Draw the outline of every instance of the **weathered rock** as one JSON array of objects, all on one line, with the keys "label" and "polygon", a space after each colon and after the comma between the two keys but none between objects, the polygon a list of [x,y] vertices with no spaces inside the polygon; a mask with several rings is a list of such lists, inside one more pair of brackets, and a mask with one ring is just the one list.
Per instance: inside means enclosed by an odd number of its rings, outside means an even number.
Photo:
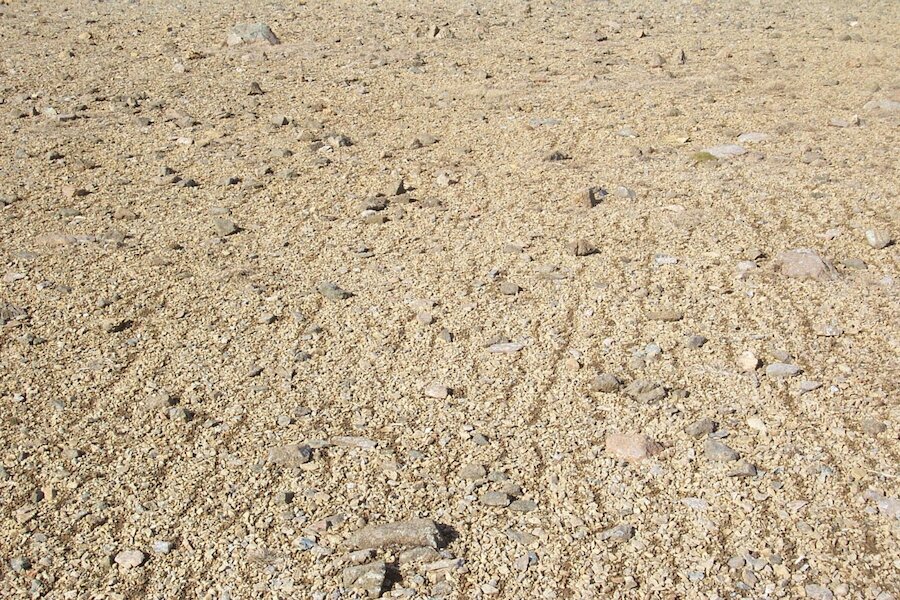
[{"label": "weathered rock", "polygon": [[742,478],[749,477],[755,477],[757,474],[757,467],[745,460],[741,459],[726,473],[730,477]]},{"label": "weathered rock", "polygon": [[594,254],[598,252],[597,248],[587,240],[583,239],[578,239],[570,243],[568,247],[570,253],[577,257],[582,257]]},{"label": "weathered rock", "polygon": [[448,387],[437,382],[433,382],[425,387],[423,391],[424,396],[436,399],[446,399],[450,393],[450,391]]},{"label": "weathered rock", "polygon": [[343,289],[331,282],[324,281],[317,284],[317,291],[324,297],[329,300],[336,301],[350,298],[353,294]]},{"label": "weathered rock", "polygon": [[714,432],[717,428],[716,422],[708,418],[704,418],[693,422],[685,428],[685,432],[692,437],[699,438]]},{"label": "weathered rock", "polygon": [[479,464],[466,464],[461,467],[458,473],[460,478],[471,481],[482,479],[486,477],[487,472],[483,465]]},{"label": "weathered rock", "polygon": [[127,550],[118,553],[114,559],[117,564],[126,569],[135,568],[141,566],[147,558],[142,551],[136,550]]},{"label": "weathered rock", "polygon": [[865,233],[866,240],[871,247],[875,249],[882,249],[890,245],[893,241],[889,231],[882,229],[868,229]]},{"label": "weathered rock", "polygon": [[770,364],[766,368],[766,376],[770,378],[786,378],[793,377],[801,373],[802,369],[796,365],[778,362]]},{"label": "weathered rock", "polygon": [[402,547],[424,547],[439,548],[443,541],[442,536],[436,523],[432,519],[422,518],[411,520],[378,525],[369,525],[351,535],[346,541],[347,546],[355,549],[374,548],[382,548],[395,546]]},{"label": "weathered rock", "polygon": [[635,534],[635,528],[631,524],[625,523],[620,524],[605,530],[600,533],[600,539],[603,541],[611,541],[617,544],[626,542],[632,539]]},{"label": "weathered rock", "polygon": [[663,385],[659,383],[640,379],[632,382],[625,388],[624,392],[639,402],[646,403],[651,403],[659,401],[666,397],[666,391]]},{"label": "weathered rock", "polygon": [[605,393],[611,393],[616,391],[621,387],[621,383],[615,375],[608,373],[600,373],[591,380],[590,387],[590,391]]},{"label": "weathered rock", "polygon": [[729,462],[739,460],[740,454],[722,442],[714,439],[708,439],[704,445],[704,454],[711,462]]},{"label": "weathered rock", "polygon": [[248,43],[263,42],[274,45],[278,44],[281,42],[266,23],[250,23],[248,24],[236,24],[230,31],[226,39],[226,44],[230,46],[238,45],[244,43]]},{"label": "weathered rock", "polygon": [[838,280],[838,274],[831,263],[823,258],[814,250],[803,248],[798,248],[781,253],[776,259],[776,263],[780,266],[781,273],[787,277],[801,279],[809,279],[824,282]]},{"label": "weathered rock", "polygon": [[488,491],[481,495],[479,499],[481,503],[487,506],[504,507],[508,506],[510,504],[511,500],[509,496],[506,492],[498,491]]},{"label": "weathered rock", "polygon": [[684,315],[682,311],[669,308],[655,308],[657,309],[652,309],[647,312],[647,318],[650,320],[665,322],[676,322],[682,320]]},{"label": "weathered rock", "polygon": [[291,467],[297,467],[307,463],[311,460],[312,454],[310,446],[297,444],[291,444],[270,449],[268,457],[270,462],[278,466]]},{"label": "weathered rock", "polygon": [[387,580],[387,564],[381,561],[377,561],[368,564],[356,565],[345,568],[342,572],[342,578],[343,586],[348,589],[361,592],[369,598],[375,598],[380,597],[386,588]]},{"label": "weathered rock", "polygon": [[240,231],[234,221],[230,219],[222,217],[214,218],[213,224],[219,236],[230,236]]},{"label": "weathered rock", "polygon": [[646,436],[642,434],[621,434],[616,433],[607,435],[605,442],[605,447],[606,453],[618,459],[633,462],[637,462],[645,459],[661,451],[662,447],[657,443]]}]

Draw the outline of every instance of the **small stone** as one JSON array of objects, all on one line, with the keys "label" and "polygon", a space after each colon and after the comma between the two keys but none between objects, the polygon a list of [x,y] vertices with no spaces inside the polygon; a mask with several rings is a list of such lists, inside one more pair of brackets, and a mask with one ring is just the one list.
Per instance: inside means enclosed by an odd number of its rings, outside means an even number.
[{"label": "small stone", "polygon": [[646,436],[642,434],[621,434],[615,433],[606,436],[605,445],[605,452],[617,459],[632,462],[637,462],[645,459],[661,451],[662,447],[657,443]]},{"label": "small stone", "polygon": [[427,547],[418,547],[402,551],[399,555],[398,562],[402,565],[417,562],[433,562],[440,559],[440,554],[434,548],[425,546]]},{"label": "small stone", "polygon": [[590,209],[597,205],[607,193],[602,188],[588,187],[579,192],[576,197],[576,201],[579,206]]},{"label": "small stone", "polygon": [[569,243],[568,248],[570,253],[577,257],[582,257],[591,255],[597,253],[598,249],[585,239],[579,239]]},{"label": "small stone", "polygon": [[158,540],[153,543],[152,548],[154,553],[163,555],[168,554],[172,551],[174,545],[171,541]]},{"label": "small stone", "polygon": [[555,162],[567,160],[570,158],[569,155],[559,150],[553,150],[544,155],[544,160],[550,162]]},{"label": "small stone", "polygon": [[741,459],[727,472],[727,476],[739,478],[754,477],[757,475],[757,471],[756,466],[745,460]]},{"label": "small stone", "polygon": [[447,387],[437,382],[433,382],[425,387],[423,390],[423,394],[427,397],[437,399],[443,399],[447,398],[450,392]]},{"label": "small stone", "polygon": [[239,232],[238,228],[233,220],[222,217],[214,219],[213,223],[217,233],[221,236],[229,236]]},{"label": "small stone", "polygon": [[832,264],[824,259],[814,250],[802,248],[782,252],[775,261],[780,267],[781,273],[787,277],[801,279],[809,279],[823,282],[836,280],[838,275]]},{"label": "small stone", "polygon": [[110,318],[111,319],[103,319],[100,323],[100,328],[106,333],[116,333],[121,332],[129,328],[132,324],[131,320]]},{"label": "small stone", "polygon": [[739,145],[733,144],[725,144],[711,147],[703,150],[718,159],[727,159],[745,154],[747,149]]},{"label": "small stone", "polygon": [[815,584],[807,584],[804,589],[807,597],[816,600],[833,600],[834,596],[832,592],[826,587]]},{"label": "small stone", "polygon": [[353,294],[339,287],[335,283],[325,281],[319,283],[317,286],[317,291],[324,297],[329,300],[336,301],[350,298]]},{"label": "small stone", "polygon": [[708,341],[707,338],[701,335],[691,335],[685,340],[685,344],[688,348],[697,349],[701,347]]},{"label": "small stone", "polygon": [[251,24],[236,24],[230,31],[226,39],[226,45],[231,46],[237,45],[245,43],[265,42],[272,45],[276,45],[281,42],[266,23],[253,23]]},{"label": "small stone", "polygon": [[351,552],[347,555],[347,559],[351,562],[355,564],[363,564],[368,562],[375,557],[376,553],[374,549],[365,549]]},{"label": "small stone", "polygon": [[712,434],[717,428],[717,423],[711,419],[707,418],[703,418],[693,422],[685,428],[685,432],[692,437],[697,438]]},{"label": "small stone", "polygon": [[824,337],[837,337],[843,335],[843,329],[839,326],[832,324],[821,323],[823,324],[817,324],[814,328],[816,335]]},{"label": "small stone", "polygon": [[772,378],[788,378],[793,377],[801,373],[802,369],[796,365],[778,362],[767,365],[765,372],[767,377]]},{"label": "small stone", "polygon": [[893,241],[887,230],[881,229],[870,229],[865,232],[865,236],[868,243],[873,249],[882,249],[890,245]]},{"label": "small stone", "polygon": [[9,563],[12,570],[15,572],[20,574],[30,569],[32,565],[29,559],[25,557],[21,556],[17,556],[10,559]]},{"label": "small stone", "polygon": [[722,442],[714,439],[708,439],[704,445],[704,454],[711,462],[729,462],[739,460],[740,454]]},{"label": "small stone", "polygon": [[508,507],[509,510],[516,512],[531,512],[537,509],[537,504],[533,500],[525,499],[519,499],[512,502]]},{"label": "small stone", "polygon": [[277,127],[280,127],[288,125],[289,121],[288,117],[281,115],[276,115],[271,118],[270,121],[271,124]]},{"label": "small stone", "polygon": [[624,390],[629,396],[640,402],[649,404],[657,402],[666,397],[667,393],[664,387],[659,383],[642,379],[638,379],[631,382]]},{"label": "small stone", "polygon": [[479,480],[485,478],[487,474],[487,472],[483,465],[475,463],[477,464],[466,464],[461,467],[458,473],[459,477],[466,480],[473,481]]},{"label": "small stone", "polygon": [[605,393],[611,393],[616,391],[621,387],[621,383],[615,375],[608,373],[600,373],[591,380],[590,387],[590,391]]},{"label": "small stone", "polygon": [[799,386],[799,390],[800,394],[804,394],[813,391],[822,387],[822,383],[818,381],[810,380],[805,380],[800,382]]},{"label": "small stone", "polygon": [[487,506],[505,507],[509,505],[511,500],[507,493],[499,491],[488,491],[481,495],[480,500],[481,503]]},{"label": "small stone", "polygon": [[873,418],[865,418],[861,420],[860,424],[862,431],[874,437],[884,433],[887,429],[886,423]]},{"label": "small stone", "polygon": [[520,288],[516,283],[505,281],[500,284],[499,288],[500,294],[515,296],[520,292]]},{"label": "small stone", "polygon": [[291,444],[270,449],[268,457],[270,462],[278,466],[291,467],[297,467],[307,463],[311,460],[312,456],[311,448],[307,445]]},{"label": "small stone", "polygon": [[114,560],[117,564],[126,569],[135,568],[141,566],[144,562],[146,558],[145,554],[138,550],[128,550],[120,552],[115,556]]},{"label": "small stone", "polygon": [[650,320],[665,322],[676,322],[682,320],[684,315],[682,311],[669,308],[659,308],[648,311],[647,318]]},{"label": "small stone", "polygon": [[626,542],[632,539],[635,534],[635,528],[631,525],[627,523],[623,523],[605,530],[600,533],[600,539],[603,541],[611,541],[617,544]]},{"label": "small stone", "polygon": [[748,350],[739,355],[736,361],[739,368],[745,372],[753,372],[758,368],[760,361],[753,352]]}]

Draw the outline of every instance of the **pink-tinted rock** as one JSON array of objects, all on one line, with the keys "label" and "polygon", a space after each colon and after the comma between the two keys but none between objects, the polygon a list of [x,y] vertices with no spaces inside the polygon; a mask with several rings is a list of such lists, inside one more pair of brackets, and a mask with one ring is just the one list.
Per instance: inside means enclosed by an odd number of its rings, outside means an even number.
[{"label": "pink-tinted rock", "polygon": [[780,267],[781,273],[788,277],[802,279],[810,279],[820,281],[832,281],[838,279],[838,273],[830,262],[824,259],[814,250],[803,248],[799,248],[782,252],[776,260]]},{"label": "pink-tinted rock", "polygon": [[642,434],[617,434],[610,434],[606,437],[605,448],[608,454],[618,459],[633,462],[639,461],[647,458],[661,451],[662,447],[657,443],[646,436]]}]

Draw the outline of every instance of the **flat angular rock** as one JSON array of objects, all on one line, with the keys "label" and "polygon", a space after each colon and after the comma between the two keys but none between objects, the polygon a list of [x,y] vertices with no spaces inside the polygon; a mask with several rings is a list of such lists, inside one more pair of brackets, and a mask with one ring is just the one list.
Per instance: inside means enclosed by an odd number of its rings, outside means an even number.
[{"label": "flat angular rock", "polygon": [[147,558],[142,551],[136,550],[127,550],[118,553],[114,559],[117,564],[126,569],[135,568],[141,566]]},{"label": "flat angular rock", "polygon": [[378,445],[378,441],[358,436],[338,436],[331,438],[331,443],[336,446],[350,447],[368,450],[375,449]]},{"label": "flat angular rock", "polygon": [[656,402],[666,397],[666,391],[663,385],[659,383],[642,379],[638,379],[630,383],[625,389],[625,393],[641,403],[651,403]]},{"label": "flat angular rock", "polygon": [[802,369],[796,365],[778,362],[770,364],[766,368],[766,376],[770,378],[786,378],[793,377],[801,373]]},{"label": "flat angular rock", "polygon": [[381,561],[377,561],[371,563],[347,567],[342,572],[342,578],[343,586],[351,590],[361,592],[369,598],[375,598],[380,597],[386,588],[387,564]]},{"label": "flat angular rock", "polygon": [[221,217],[214,219],[213,224],[219,236],[229,236],[239,232],[238,228],[234,221],[230,219]]},{"label": "flat angular rock", "polygon": [[582,257],[591,255],[597,253],[598,251],[596,247],[588,241],[584,239],[579,239],[569,243],[568,248],[570,253],[577,257]]},{"label": "flat angular rock", "polygon": [[487,348],[489,352],[493,353],[508,354],[517,352],[524,348],[525,344],[521,342],[500,342],[491,345]]},{"label": "flat angular rock", "polygon": [[727,475],[730,477],[742,478],[751,477],[755,477],[757,474],[756,466],[745,460],[741,459],[728,471]]},{"label": "flat angular rock", "polygon": [[725,144],[711,147],[703,150],[718,159],[726,159],[741,155],[745,153],[746,149],[739,145],[733,144]]},{"label": "flat angular rock", "polygon": [[605,447],[606,453],[618,459],[633,462],[638,462],[647,458],[661,451],[662,447],[657,443],[645,435],[641,434],[623,434],[616,433],[607,435],[605,442]]},{"label": "flat angular rock", "polygon": [[479,499],[481,503],[487,506],[505,507],[509,505],[511,500],[507,493],[499,491],[488,491],[481,495]]},{"label": "flat angular rock", "polygon": [[704,454],[711,462],[729,462],[739,460],[740,454],[719,440],[709,439],[704,445]]},{"label": "flat angular rock", "polygon": [[692,423],[685,428],[685,432],[689,435],[695,438],[699,438],[714,432],[717,428],[716,422],[711,419],[703,418]]},{"label": "flat angular rock", "polygon": [[448,397],[449,393],[449,388],[439,383],[435,382],[426,386],[423,390],[424,396],[435,399],[444,399]]},{"label": "flat angular rock", "polygon": [[479,464],[466,464],[461,467],[458,473],[460,478],[471,481],[475,481],[487,477],[487,472],[483,465]]},{"label": "flat angular rock", "polygon": [[278,466],[295,467],[308,463],[312,457],[311,448],[307,445],[291,444],[270,449],[268,457],[270,462]]},{"label": "flat angular rock", "polygon": [[435,522],[431,519],[424,518],[378,525],[369,525],[351,535],[346,541],[347,546],[355,549],[376,548],[383,548],[395,546],[402,547],[425,547],[438,548],[443,541],[441,534]]},{"label": "flat angular rock", "polygon": [[787,277],[799,279],[806,279],[824,282],[838,280],[838,273],[830,262],[822,258],[815,250],[804,248],[799,248],[782,252],[776,259],[782,274]]},{"label": "flat angular rock", "polygon": [[320,282],[317,286],[317,291],[324,297],[329,300],[336,301],[350,298],[353,294],[341,288],[334,283],[325,281],[326,282]]},{"label": "flat angular rock", "polygon": [[647,312],[647,318],[651,320],[665,322],[676,322],[682,320],[684,315],[682,311],[669,308],[657,308]]},{"label": "flat angular rock", "polygon": [[226,39],[226,44],[230,46],[238,45],[244,43],[264,42],[272,45],[276,45],[281,42],[266,23],[246,23],[235,25],[230,31]]},{"label": "flat angular rock", "polygon": [[608,373],[601,373],[592,379],[590,385],[590,390],[595,392],[610,393],[617,391],[621,387],[621,383],[615,375]]},{"label": "flat angular rock", "polygon": [[627,523],[623,523],[607,529],[600,533],[600,539],[603,541],[612,541],[616,543],[623,543],[632,539],[635,534],[635,528],[631,525]]}]

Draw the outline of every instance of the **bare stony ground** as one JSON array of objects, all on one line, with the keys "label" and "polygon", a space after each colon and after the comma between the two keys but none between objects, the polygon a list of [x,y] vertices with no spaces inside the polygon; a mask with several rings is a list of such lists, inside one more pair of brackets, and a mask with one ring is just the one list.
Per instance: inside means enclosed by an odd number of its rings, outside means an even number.
[{"label": "bare stony ground", "polygon": [[898,134],[900,119],[900,3],[893,1],[705,2],[315,0],[290,2],[0,1],[0,466],[0,597],[81,599],[408,598],[900,598],[900,361]]}]

